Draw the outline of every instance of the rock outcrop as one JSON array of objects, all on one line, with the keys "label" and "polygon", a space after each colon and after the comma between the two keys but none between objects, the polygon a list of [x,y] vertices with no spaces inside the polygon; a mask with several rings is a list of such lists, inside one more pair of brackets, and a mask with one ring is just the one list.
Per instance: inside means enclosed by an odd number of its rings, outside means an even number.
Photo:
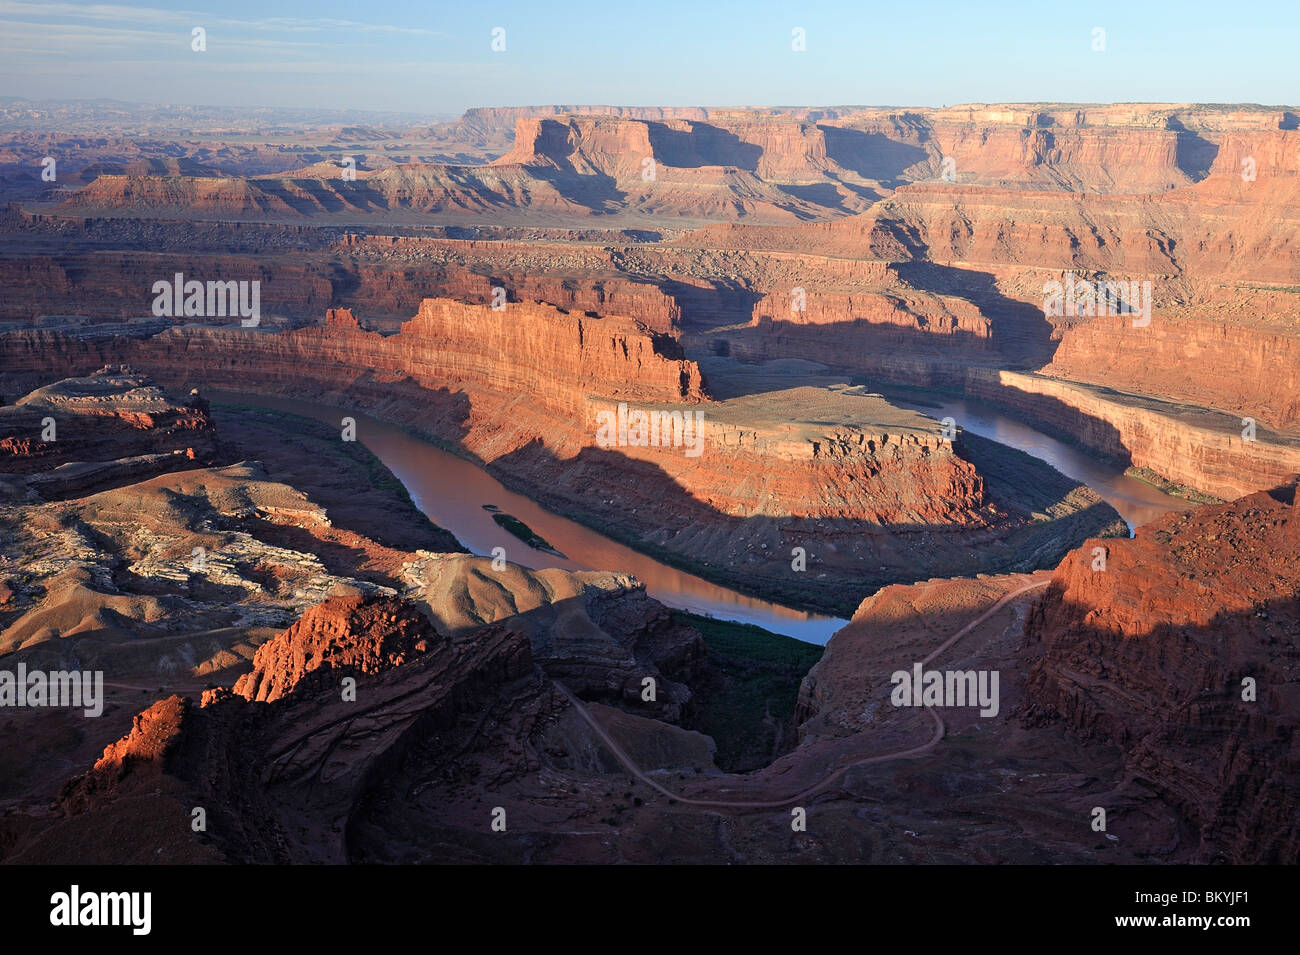
[{"label": "rock outcrop", "polygon": [[[1290,435],[1268,433],[1260,428],[1248,439],[1237,416],[1140,396],[1120,395],[1109,389],[1024,373],[971,369],[964,377],[966,392],[1018,413],[1041,427],[1116,460],[1153,471],[1173,481],[1225,500],[1274,486],[1300,469],[1300,440]],[[1128,329],[1129,336],[1140,330]]]},{"label": "rock outcrop", "polygon": [[1101,316],[1071,324],[1064,332],[1051,362],[1043,373],[1133,393],[1156,396],[1218,409],[1254,419],[1260,426],[1300,433],[1300,335],[1295,334],[1300,323],[1286,323],[1284,303],[1258,302],[1258,315],[1282,319],[1275,326],[1216,317],[1213,313],[1198,316],[1158,314],[1146,328],[1133,329],[1127,316]]},{"label": "rock outcrop", "polygon": [[1154,788],[1184,813],[1197,832],[1199,861],[1294,863],[1300,856],[1300,794],[1294,786],[1300,766],[1295,730],[1300,714],[1300,695],[1291,661],[1300,636],[1300,536],[1295,483],[1143,526],[1135,539],[1087,543],[1062,563],[1027,627],[1027,652],[1039,657],[1029,677],[1021,716],[1030,724],[1060,719],[1083,737],[1107,740],[1123,748],[1127,774]]},{"label": "rock outcrop", "polygon": [[[806,601],[809,588],[791,572],[792,548],[825,543],[827,583],[859,581],[864,562],[883,583],[913,572],[917,552],[930,555],[925,575],[974,570],[976,563],[954,565],[938,539],[969,532],[997,550],[1002,570],[1026,569],[1005,545],[1035,517],[992,508],[979,475],[929,419],[853,390],[779,387],[780,399],[755,395],[710,402],[697,364],[685,358],[677,341],[616,316],[594,318],[541,304],[475,305],[428,299],[396,335],[364,331],[349,310],[330,310],[325,324],[280,332],[232,328],[175,328],[150,336],[89,340],[45,332],[15,332],[0,337],[0,370],[18,380],[100,364],[114,355],[180,386],[258,391],[364,410],[459,447],[551,508],[597,523],[627,541],[667,553],[732,583]],[[660,442],[638,443],[610,424],[631,413],[682,416],[682,428],[667,427]],[[1102,533],[1114,514],[1096,506],[1085,533]],[[887,539],[891,531],[919,536],[899,548]],[[1035,555],[1059,559],[1058,542]],[[1057,539],[1056,524],[1036,528]],[[685,433],[686,416],[696,416],[692,434]]]},{"label": "rock outcrop", "polygon": [[[254,702],[224,691],[205,692],[201,706],[178,695],[161,701],[137,717],[131,733],[107,749],[90,772],[68,783],[58,799],[64,821],[53,829],[74,829],[145,811],[153,820],[142,824],[168,841],[167,826],[185,818],[188,805],[204,806],[209,838],[184,846],[189,862],[206,850],[229,862],[348,862],[350,826],[376,776],[422,740],[438,739],[443,729],[468,714],[487,714],[503,690],[518,699],[540,697],[552,711],[563,705],[543,691],[525,637],[501,628],[483,632],[475,642],[456,647],[443,640],[399,666],[404,653],[375,644],[366,626],[369,619],[411,612],[396,607],[355,604],[320,608],[310,623],[292,637],[281,636],[278,651],[290,653],[305,643],[315,648],[319,664],[304,682],[296,664],[269,652],[262,662],[271,667],[258,682],[258,695],[274,697],[273,702]],[[115,845],[100,839],[87,858],[114,858]],[[356,696],[339,690],[342,677],[355,674]],[[370,644],[375,655],[357,649],[357,643]]]},{"label": "rock outcrop", "polygon": [[241,676],[233,686],[233,693],[251,701],[272,702],[298,690],[317,671],[327,671],[322,675],[334,686],[342,677],[377,673],[402,664],[408,659],[427,652],[442,639],[419,611],[412,604],[393,597],[364,598],[359,596],[335,597],[308,609],[292,626],[256,650],[252,671]]},{"label": "rock outcrop", "polygon": [[[453,640],[470,639],[483,626],[502,624],[529,637],[535,661],[548,674],[584,699],[598,701],[670,722],[679,722],[692,698],[690,686],[703,672],[705,651],[699,632],[675,621],[668,609],[646,594],[644,585],[629,575],[604,572],[573,572],[556,569],[530,570],[511,563],[498,570],[491,559],[466,555],[419,555],[404,569],[410,598],[418,602],[439,630]],[[645,700],[642,695],[646,677],[656,683],[655,700]]]},{"label": "rock outcrop", "polygon": [[217,454],[217,436],[205,401],[195,393],[183,400],[171,398],[149,380],[126,367],[106,366],[85,377],[64,379],[18,398],[13,404],[0,406],[0,486],[13,496],[32,491],[47,500],[88,493],[111,485],[211,463]]},{"label": "rock outcrop", "polygon": [[[171,695],[136,716],[127,735],[107,747],[90,771],[63,786],[55,806],[59,817],[28,851],[56,855],[68,832],[126,817],[175,853],[165,861],[193,861],[211,854],[226,862],[347,862],[409,838],[395,829],[377,835],[359,821],[383,804],[387,778],[409,772],[461,775],[460,759],[484,759],[512,812],[519,806],[503,792],[522,783],[531,790],[539,759],[551,764],[550,774],[573,772],[561,759],[564,746],[594,750],[599,745],[573,716],[565,694],[548,681],[555,677],[582,694],[601,696],[611,677],[600,672],[612,638],[623,641],[629,664],[643,656],[632,706],[615,694],[612,700],[639,715],[598,708],[638,752],[656,752],[665,760],[707,758],[706,738],[647,719],[686,703],[690,691],[663,676],[653,660],[680,676],[704,662],[699,633],[669,621],[666,610],[633,587],[623,591],[594,575],[569,575],[556,571],[539,573],[534,581],[561,586],[570,577],[577,586],[493,622],[481,592],[471,618],[453,619],[449,637],[437,633],[421,604],[383,595],[335,597],[307,610],[297,622],[259,647],[249,671],[231,689],[209,689],[200,700]],[[443,615],[459,599],[446,574],[475,559],[438,555],[439,579],[425,578],[421,599],[432,599]],[[208,836],[186,841],[183,834],[188,805],[204,806]],[[121,861],[132,854],[111,840],[99,840],[90,857]],[[640,674],[655,675],[659,706],[640,700]],[[559,721],[567,725],[559,736],[550,728]],[[480,826],[461,821],[468,834]]]}]

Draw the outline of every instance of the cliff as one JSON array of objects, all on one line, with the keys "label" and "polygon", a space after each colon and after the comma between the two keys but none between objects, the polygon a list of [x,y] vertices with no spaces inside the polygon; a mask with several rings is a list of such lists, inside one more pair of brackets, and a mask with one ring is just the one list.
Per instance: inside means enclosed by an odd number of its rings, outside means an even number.
[{"label": "cliff", "polygon": [[[57,211],[70,215],[126,211],[144,217],[182,214],[197,218],[273,219],[323,217],[343,221],[408,214],[476,220],[509,212],[536,220],[539,216],[578,219],[622,213],[636,217],[698,220],[752,218],[780,223],[822,217],[848,205],[856,212],[868,205],[857,192],[830,186],[837,196],[830,210],[820,198],[805,198],[761,177],[759,168],[771,175],[810,175],[819,170],[815,148],[791,170],[789,156],[760,164],[761,144],[741,143],[733,131],[678,120],[662,124],[610,117],[519,118],[514,149],[485,166],[410,162],[375,170],[358,170],[352,180],[311,171],[245,179],[103,175],[62,202]],[[782,137],[780,124],[760,124],[778,151],[802,136],[796,124]],[[816,126],[805,130],[816,140]]]},{"label": "cliff", "polygon": [[[1259,426],[1300,432],[1300,321],[1289,328],[1159,313],[1146,328],[1134,329],[1128,316],[1102,316],[1072,324],[1064,331],[1051,363],[1042,370],[1044,374],[1207,406],[1256,419]],[[1196,374],[1197,368],[1213,372]]]},{"label": "cliff", "polygon": [[962,182],[917,182],[904,185],[866,214],[803,227],[805,248],[829,254],[852,254],[868,248],[874,257],[921,258],[934,262],[969,266],[1029,266],[1099,272],[1128,279],[1191,275],[1202,280],[1252,280],[1288,284],[1300,270],[1300,244],[1287,224],[1300,202],[1300,134],[1281,130],[1230,143],[1235,153],[1256,153],[1256,181],[1243,181],[1241,164],[1233,168],[1229,154],[1221,151],[1206,179],[1173,190],[1136,196],[1002,188]]},{"label": "cliff", "polygon": [[368,376],[398,381],[410,378],[433,389],[464,382],[510,395],[528,394],[545,407],[564,412],[578,409],[589,390],[637,401],[700,401],[703,397],[700,373],[693,363],[663,354],[676,348],[671,339],[654,337],[629,319],[582,316],[539,303],[513,303],[502,309],[430,298],[395,337],[364,331],[347,310],[329,310],[326,323],[277,334],[226,327],[172,329],[150,338],[120,338],[101,344],[42,331],[11,332],[4,337],[4,371],[13,374],[63,366],[83,366],[92,354],[136,355],[146,364],[163,366],[167,378],[200,381],[215,387],[244,388],[247,363],[258,360],[266,372],[339,384]]},{"label": "cliff", "polygon": [[[680,322],[681,308],[672,296],[647,280],[620,275],[605,256],[584,256],[574,269],[564,248],[534,244],[527,258],[497,244],[350,234],[317,254],[315,249],[287,256],[280,248],[257,249],[256,261],[242,254],[168,251],[66,251],[38,258],[0,258],[0,281],[10,292],[0,304],[0,322],[29,323],[51,321],[60,316],[79,316],[95,321],[132,319],[151,314],[153,283],[182,274],[188,279],[259,281],[263,323],[287,319],[290,324],[314,323],[328,307],[363,307],[368,319],[409,318],[409,303],[428,297],[452,298],[471,304],[491,303],[493,287],[505,287],[508,302],[542,302],[575,311],[628,316],[656,332],[672,333]],[[210,321],[222,325],[230,319],[217,317]]]},{"label": "cliff", "polygon": [[[1156,471],[1170,480],[1225,500],[1274,486],[1300,469],[1300,442],[1293,437],[1257,431],[1255,441],[1244,440],[1239,419],[1235,416],[1066,381],[1015,372],[969,369],[964,378],[966,393],[1014,411],[1043,428],[1116,460]],[[1128,329],[1132,335],[1150,329]]]},{"label": "cliff", "polygon": [[[1061,564],[1027,625],[1026,650],[1039,657],[1030,674],[1020,715],[1030,724],[1060,720],[1085,737],[1108,740],[1123,749],[1127,774],[1178,806],[1195,828],[1200,862],[1295,863],[1300,857],[1300,795],[1294,785],[1300,763],[1295,741],[1300,699],[1290,657],[1295,653],[1300,590],[1300,548],[1294,482],[1288,487],[1157,521],[1140,529],[1136,539],[1086,543]],[[1105,543],[1105,571],[1094,570],[1093,547]]]},{"label": "cliff", "polygon": [[345,675],[375,674],[399,665],[434,648],[442,639],[415,606],[396,597],[335,597],[308,609],[292,626],[258,648],[254,656],[252,672],[241,675],[232,688],[234,694],[251,701],[272,702],[299,690],[310,675],[323,670],[326,680],[314,680],[319,689],[333,689]]},{"label": "cliff", "polygon": [[[134,831],[153,831],[167,851],[166,861],[287,862],[343,863],[349,860],[349,825],[384,767],[390,768],[419,743],[439,741],[438,727],[453,725],[458,718],[485,719],[500,694],[508,688],[519,706],[545,692],[534,669],[526,638],[496,627],[457,649],[442,641],[404,665],[380,656],[369,672],[324,660],[307,683],[300,681],[273,702],[251,702],[222,689],[205,692],[201,707],[189,698],[170,696],[137,716],[130,734],[107,748],[92,770],[66,784],[57,803],[63,820],[52,827],[56,835],[41,851],[59,856],[59,832],[130,818]],[[347,655],[352,641],[367,639],[355,626],[358,613],[384,612],[384,607],[361,606],[346,615],[319,619],[330,630],[320,649]],[[87,858],[117,861],[142,857],[110,841],[98,840]],[[191,804],[204,806],[208,837],[190,840],[173,835],[187,830]],[[340,692],[340,680],[350,674],[359,682],[355,699]],[[561,706],[547,695],[544,712],[555,713]],[[498,767],[513,770],[514,759],[503,753]]]},{"label": "cliff", "polygon": [[972,302],[905,289],[886,291],[827,289],[820,284],[804,291],[802,310],[794,309],[791,290],[769,293],[755,303],[750,328],[726,336],[730,354],[743,360],[756,361],[795,357],[821,362],[832,367],[842,367],[855,356],[864,356],[886,349],[915,354],[969,355],[973,352],[993,352],[993,324]]},{"label": "cliff", "polygon": [[628,320],[615,317],[578,316],[557,308],[534,304],[511,305],[501,310],[427,298],[414,318],[404,325],[400,334],[384,343],[404,371],[437,386],[466,384],[511,397],[525,395],[556,411],[574,413],[591,392],[630,401],[698,402],[704,399],[703,382],[695,363],[671,356],[675,343],[654,338]]},{"label": "cliff", "polygon": [[[619,215],[643,220],[794,222],[868,214],[872,223],[850,225],[848,233],[870,232],[873,255],[922,242],[948,261],[1008,254],[1037,235],[1069,257],[1072,237],[1082,246],[1078,254],[1112,258],[1121,250],[1131,271],[1161,260],[1159,215],[1151,233],[1133,224],[1141,204],[1095,201],[1140,195],[1185,230],[1200,230],[1182,204],[1213,211],[1248,157],[1259,168],[1255,193],[1266,193],[1268,181],[1295,176],[1295,134],[1280,111],[1242,109],[1232,114],[1193,107],[1060,109],[1009,106],[931,110],[602,110],[578,115],[560,107],[478,111],[437,134],[449,142],[504,142],[500,125],[513,117],[516,127],[512,148],[486,165],[413,161],[358,171],[353,181],[330,175],[329,168],[254,178],[102,175],[59,206],[64,214],[127,211],[134,215],[274,219],[317,217],[334,220],[439,216],[454,221],[515,216],[526,222]],[[998,229],[983,205],[990,195],[1030,210],[1063,212],[1065,222],[1039,225],[1032,216],[1003,217]],[[1260,252],[1222,245],[1220,223],[1210,221],[1202,234],[1221,248],[1199,250],[1188,241],[1182,249],[1216,255]],[[1103,219],[1091,230],[1069,217],[1078,212]],[[846,235],[823,235],[824,242],[845,245]]]},{"label": "cliff", "polygon": [[[1084,533],[1101,533],[1115,518],[1109,508],[1046,475],[1048,522],[1005,496],[991,503],[977,469],[936,433],[933,422],[870,395],[808,388],[718,402],[708,401],[697,365],[678,356],[676,343],[617,317],[593,318],[538,304],[509,304],[502,309],[431,299],[393,336],[364,331],[347,310],[331,310],[326,324],[277,333],[262,329],[181,327],[145,337],[78,339],[49,332],[15,332],[0,337],[0,369],[10,381],[35,380],[124,360],[178,385],[275,394],[369,412],[455,447],[548,506],[726,583],[832,609],[882,581],[967,572],[986,565],[1017,569],[1056,559]],[[619,403],[639,412],[703,415],[693,452],[682,442],[600,444],[601,411],[617,416]],[[817,584],[790,568],[796,545],[818,559]],[[953,548],[954,535],[970,535],[971,548]]]},{"label": "cliff", "polygon": [[[271,254],[254,259],[241,255],[143,251],[64,252],[35,259],[0,259],[0,280],[11,292],[0,306],[0,321],[31,323],[45,316],[82,316],[96,321],[139,318],[151,315],[154,282],[172,282],[176,273],[182,273],[186,280],[259,281],[261,318],[269,324],[278,315],[300,320],[320,315],[332,300],[335,274],[325,267],[293,257]],[[213,318],[223,323],[231,318]]]}]

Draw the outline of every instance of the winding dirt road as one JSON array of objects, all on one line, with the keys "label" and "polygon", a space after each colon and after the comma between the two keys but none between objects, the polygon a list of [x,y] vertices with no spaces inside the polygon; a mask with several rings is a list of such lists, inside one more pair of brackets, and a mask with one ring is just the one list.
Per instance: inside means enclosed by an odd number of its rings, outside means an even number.
[{"label": "winding dirt road", "polygon": [[[927,742],[907,749],[857,760],[831,773],[810,787],[783,799],[758,801],[733,801],[690,798],[671,792],[650,777],[631,759],[588,710],[565,686],[557,681],[556,685],[624,768],[641,782],[668,798],[684,804],[716,808],[755,809],[781,808],[798,803],[841,779],[853,769],[876,763],[922,755],[932,750],[944,737],[946,729],[941,717],[929,706],[924,707],[935,723],[935,734]],[[1026,585],[1006,594],[982,614],[961,628],[921,661],[923,666],[928,665],[962,638],[989,619],[1010,602],[1026,592],[1047,586],[1049,579]]]}]

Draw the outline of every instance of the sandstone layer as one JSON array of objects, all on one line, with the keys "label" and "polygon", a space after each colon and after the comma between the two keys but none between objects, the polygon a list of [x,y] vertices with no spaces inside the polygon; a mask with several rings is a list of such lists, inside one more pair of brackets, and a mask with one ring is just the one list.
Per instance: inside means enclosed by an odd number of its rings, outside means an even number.
[{"label": "sandstone layer", "polygon": [[[1149,524],[1132,540],[1087,543],[1059,566],[1027,629],[1027,647],[1040,656],[1029,677],[1022,714],[1029,723],[1060,719],[1084,737],[1110,740],[1124,749],[1126,773],[1155,788],[1184,814],[1195,828],[1199,860],[1241,863],[1294,862],[1300,852],[1295,724],[1299,715],[1296,677],[1289,662],[1300,634],[1297,593],[1300,588],[1300,537],[1296,517],[1296,484]],[[1098,564],[1094,546],[1104,550],[1104,564]]]},{"label": "sandstone layer", "polygon": [[[9,816],[6,823],[8,861],[58,861],[94,827],[104,835],[79,848],[97,861],[143,860],[139,833],[148,833],[149,861],[300,862],[773,862],[1134,861],[1156,844],[1163,859],[1181,857],[1155,799],[1139,787],[1102,783],[1128,815],[1115,825],[1126,841],[1116,846],[1091,834],[1084,805],[1096,799],[1096,779],[1117,769],[1106,748],[1081,746],[1055,726],[1027,730],[1007,715],[989,722],[959,710],[944,710],[949,736],[901,760],[887,754],[934,736],[923,714],[854,705],[889,691],[874,669],[820,668],[822,705],[801,745],[766,770],[744,776],[716,774],[703,738],[623,708],[585,707],[534,664],[529,641],[508,622],[489,623],[447,639],[428,634],[424,650],[411,641],[427,631],[392,597],[325,603],[260,650],[257,681],[283,688],[276,700],[256,703],[222,688],[194,698],[167,697],[138,715],[121,739],[108,745],[90,770],[65,784],[45,817]],[[893,588],[872,607],[894,606],[892,626],[905,625],[917,649],[937,646],[952,625],[1007,595],[1012,600],[951,655],[950,664],[997,664],[1014,651],[1026,603],[1012,596],[1032,579],[1017,577]],[[803,795],[816,838],[791,837],[782,798],[834,772],[848,766],[822,791]],[[849,657],[875,654],[886,666],[907,655],[908,647],[858,642],[845,631],[843,648]],[[678,800],[628,775],[608,740],[667,785]],[[190,822],[195,804],[206,809],[206,830],[196,834]],[[829,721],[833,708],[857,722]],[[866,605],[859,626],[871,627]]]},{"label": "sandstone layer", "polygon": [[[504,308],[429,299],[397,335],[364,331],[348,311],[332,310],[325,324],[280,333],[230,328],[175,328],[149,337],[71,338],[56,332],[17,332],[1,337],[3,371],[14,379],[39,378],[52,365],[62,373],[118,355],[174,384],[314,398],[343,408],[359,408],[457,447],[547,505],[590,522],[621,539],[747,588],[771,588],[784,599],[835,608],[857,599],[827,592],[848,582],[906,580],[920,554],[931,573],[972,571],[988,558],[1005,570],[1051,565],[1082,535],[1100,533],[1115,520],[1110,508],[1056,476],[1039,479],[1049,499],[1034,509],[987,494],[979,474],[930,419],[892,407],[878,396],[839,388],[777,388],[776,392],[709,402],[698,365],[684,358],[676,341],[615,316],[593,318],[538,304],[509,304]],[[602,433],[602,421],[617,421],[620,405],[641,413],[699,415],[695,446],[669,428],[658,446]],[[823,584],[809,583],[792,564],[795,546],[816,555]],[[970,533],[980,550],[954,550],[946,543]]]},{"label": "sandstone layer", "polygon": [[[39,106],[59,132],[32,123],[30,106],[0,104],[0,278],[9,291],[0,309],[0,488],[0,647],[6,666],[104,670],[108,697],[102,721],[48,710],[7,711],[0,733],[0,859],[9,862],[1294,863],[1298,857],[1293,656],[1299,595],[1293,473],[1300,471],[1297,113],[1288,108],[1028,103],[917,109],[531,107],[472,110],[455,123],[239,125],[206,111],[155,114],[149,135],[99,134],[73,106]],[[736,708],[722,690],[791,672],[711,645],[725,625],[672,612],[619,570],[533,570],[472,555],[422,516],[396,479],[338,428],[203,399],[216,388],[248,397],[287,396],[408,428],[483,465],[510,487],[654,556],[772,600],[856,612],[781,711],[763,692]],[[1037,461],[890,403],[878,382],[963,393],[1104,456],[1235,502],[1142,526],[1133,540],[1096,494]],[[241,329],[228,315],[152,316],[150,288],[174,275],[262,282],[263,324]],[[1001,676],[996,708],[895,706],[891,676],[919,662]],[[1149,316],[1044,313],[1050,282],[1150,281]],[[701,420],[697,450],[627,441],[627,411]],[[63,156],[56,185],[32,175],[44,155]],[[794,804],[809,811],[806,832],[789,826]],[[1090,826],[1097,805],[1110,813],[1105,834]]]},{"label": "sandstone layer", "polygon": [[127,368],[105,367],[86,378],[66,379],[34,391],[0,408],[0,486],[9,497],[32,491],[47,500],[87,493],[121,481],[128,475],[136,479],[211,462],[216,457],[216,434],[204,400],[193,394],[183,401],[172,399],[151,382]]}]

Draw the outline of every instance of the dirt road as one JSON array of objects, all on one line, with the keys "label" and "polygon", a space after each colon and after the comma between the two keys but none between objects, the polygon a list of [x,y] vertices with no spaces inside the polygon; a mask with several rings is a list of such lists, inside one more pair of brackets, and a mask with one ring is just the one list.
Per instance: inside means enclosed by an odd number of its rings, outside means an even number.
[{"label": "dirt road", "polygon": [[[935,723],[935,733],[931,739],[920,745],[855,761],[832,772],[816,783],[798,793],[781,799],[744,801],[697,799],[673,793],[648,776],[622,749],[581,702],[564,686],[556,681],[558,687],[619,762],[638,780],[668,798],[684,804],[716,808],[761,809],[795,805],[843,778],[850,771],[861,766],[922,755],[932,750],[945,736],[945,724],[932,707],[924,707]],[[993,616],[1010,602],[1026,592],[1047,586],[1050,581],[1045,580],[1021,587],[1005,595],[986,611],[968,623],[922,660],[922,665],[928,665],[962,638]]]}]

